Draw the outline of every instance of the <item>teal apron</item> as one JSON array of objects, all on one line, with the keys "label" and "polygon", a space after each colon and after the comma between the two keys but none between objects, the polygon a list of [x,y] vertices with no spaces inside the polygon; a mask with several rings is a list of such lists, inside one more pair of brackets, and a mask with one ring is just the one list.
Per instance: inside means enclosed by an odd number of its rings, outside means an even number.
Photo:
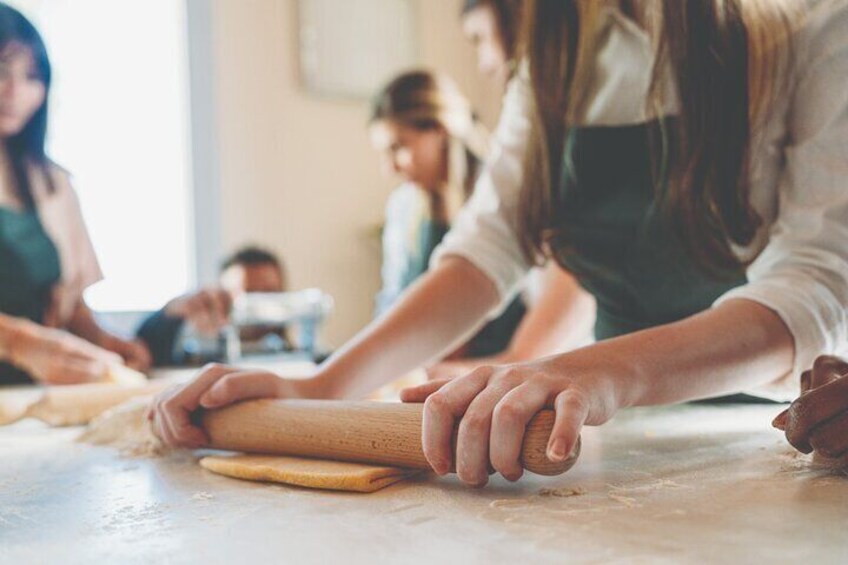
[{"label": "teal apron", "polygon": [[[8,208],[0,207],[0,312],[10,316],[22,318],[41,323],[50,304],[52,287],[59,281],[61,273],[59,256],[56,247],[45,231],[35,210],[16,211]],[[23,372],[7,363],[0,363],[0,385],[32,382],[31,378]]]},{"label": "teal apron", "polygon": [[576,128],[570,130],[566,140],[561,193],[558,205],[559,230],[550,243],[555,259],[578,278],[580,282],[597,300],[596,339],[601,340],[676,321],[708,309],[717,298],[729,290],[747,282],[742,270],[719,280],[703,273],[685,251],[679,237],[663,218],[656,204],[649,139],[661,134],[663,123],[656,121],[633,126]]}]

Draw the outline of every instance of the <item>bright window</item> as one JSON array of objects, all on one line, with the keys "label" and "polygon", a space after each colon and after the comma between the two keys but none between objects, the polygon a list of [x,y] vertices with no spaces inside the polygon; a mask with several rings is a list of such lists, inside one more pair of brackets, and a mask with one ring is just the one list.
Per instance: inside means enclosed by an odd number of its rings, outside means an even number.
[{"label": "bright window", "polygon": [[190,157],[186,14],[184,2],[175,0],[120,1],[112,0],[14,0],[9,2],[30,17],[45,38],[54,71],[48,150],[51,157],[70,171],[106,279],[87,292],[87,299],[93,308],[106,311],[155,309],[194,283],[194,254]]}]

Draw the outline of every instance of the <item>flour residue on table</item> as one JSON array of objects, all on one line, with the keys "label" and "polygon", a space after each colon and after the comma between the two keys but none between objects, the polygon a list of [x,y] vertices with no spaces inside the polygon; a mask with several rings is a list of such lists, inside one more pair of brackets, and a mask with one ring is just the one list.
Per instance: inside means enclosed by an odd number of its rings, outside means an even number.
[{"label": "flour residue on table", "polygon": [[125,456],[143,458],[157,457],[165,454],[169,450],[152,432],[151,425],[146,416],[150,398],[143,397],[130,400],[105,412],[92,421],[84,432],[79,436],[78,441],[97,445],[113,447]]}]

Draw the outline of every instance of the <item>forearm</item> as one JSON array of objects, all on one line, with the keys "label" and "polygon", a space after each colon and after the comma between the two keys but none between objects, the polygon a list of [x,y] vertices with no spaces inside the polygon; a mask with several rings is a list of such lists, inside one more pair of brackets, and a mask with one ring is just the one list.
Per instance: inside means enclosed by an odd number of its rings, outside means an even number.
[{"label": "forearm", "polygon": [[570,350],[584,344],[594,324],[595,306],[593,297],[583,290],[575,279],[555,265],[550,265],[545,269],[542,292],[537,302],[530,307],[509,345],[508,350],[498,357],[504,362],[517,362],[526,361]]},{"label": "forearm", "polygon": [[619,375],[613,386],[618,396],[618,407],[667,404],[731,393],[760,386],[786,376],[792,367],[794,352],[793,338],[777,314],[760,304],[746,300],[730,300],[720,306],[678,322],[605,341],[563,356],[582,363],[603,362],[611,367],[610,373]]},{"label": "forearm", "polygon": [[322,365],[315,381],[323,397],[359,397],[419,366],[431,361],[470,337],[484,320],[486,314],[497,304],[498,296],[495,286],[485,275],[465,259],[449,257],[410,288],[395,306],[361,332]]},{"label": "forearm", "polygon": [[95,319],[93,313],[81,297],[74,312],[68,323],[67,329],[72,333],[98,346],[103,346],[106,341],[110,336],[106,331],[102,329]]}]

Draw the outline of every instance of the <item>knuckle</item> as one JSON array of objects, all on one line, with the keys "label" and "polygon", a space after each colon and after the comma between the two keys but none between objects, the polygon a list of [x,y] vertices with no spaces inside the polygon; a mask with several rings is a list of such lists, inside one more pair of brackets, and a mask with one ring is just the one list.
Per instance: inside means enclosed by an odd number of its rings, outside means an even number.
[{"label": "knuckle", "polygon": [[504,400],[495,407],[494,414],[494,418],[504,423],[508,424],[518,422],[521,417],[520,407],[513,402]]},{"label": "knuckle", "polygon": [[425,411],[435,415],[442,415],[450,412],[449,405],[443,393],[439,392],[435,392],[426,399],[424,405],[424,409]]},{"label": "knuckle", "polygon": [[800,398],[792,403],[789,408],[788,414],[792,425],[790,428],[793,434],[805,433],[812,423],[813,415],[813,408],[812,403],[806,401],[806,398]]},{"label": "knuckle", "polygon": [[173,396],[163,400],[160,405],[160,407],[163,412],[174,413],[180,410],[181,408],[177,397]]},{"label": "knuckle", "polygon": [[489,418],[485,414],[481,414],[478,410],[465,415],[460,424],[460,433],[479,435],[486,433],[489,427]]},{"label": "knuckle", "polygon": [[466,378],[470,378],[482,380],[487,380],[491,378],[496,372],[494,367],[489,365],[481,365],[472,370],[471,372],[466,375]]},{"label": "knuckle", "polygon": [[232,375],[227,375],[220,379],[216,384],[216,388],[222,393],[227,396],[232,394],[236,385],[236,377]]}]

